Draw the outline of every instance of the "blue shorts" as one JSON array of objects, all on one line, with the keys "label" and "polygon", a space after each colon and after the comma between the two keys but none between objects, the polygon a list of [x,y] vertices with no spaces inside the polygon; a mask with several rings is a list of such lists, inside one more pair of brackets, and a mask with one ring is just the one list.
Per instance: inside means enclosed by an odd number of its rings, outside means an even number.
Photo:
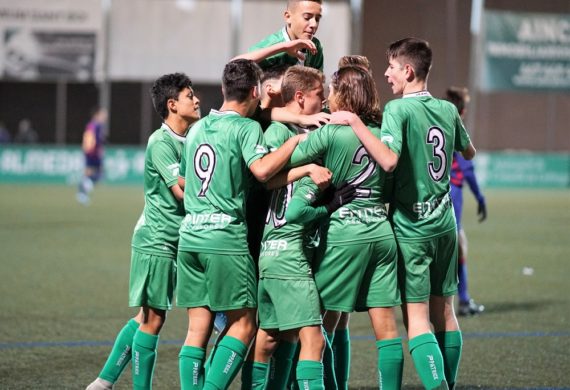
[{"label": "blue shorts", "polygon": [[462,187],[458,187],[451,184],[451,188],[450,195],[452,200],[455,216],[457,228],[458,232],[461,228],[461,219],[463,203],[463,196]]}]

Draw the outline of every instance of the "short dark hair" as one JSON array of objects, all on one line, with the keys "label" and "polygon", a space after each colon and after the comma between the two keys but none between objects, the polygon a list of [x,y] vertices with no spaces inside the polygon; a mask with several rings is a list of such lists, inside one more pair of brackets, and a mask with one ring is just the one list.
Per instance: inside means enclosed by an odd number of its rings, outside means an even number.
[{"label": "short dark hair", "polygon": [[446,99],[455,105],[460,115],[462,114],[467,104],[470,100],[468,89],[464,87],[458,87],[452,86],[447,89],[446,94]]},{"label": "short dark hair", "polygon": [[386,53],[388,60],[399,58],[413,66],[416,77],[421,80],[426,80],[428,76],[432,63],[432,51],[427,41],[421,39],[410,37],[412,38],[406,38],[393,42],[389,47]]},{"label": "short dark hair", "polygon": [[155,110],[164,121],[168,117],[169,113],[167,102],[170,99],[177,99],[180,92],[186,88],[192,88],[192,83],[189,77],[183,73],[175,73],[171,74],[166,74],[158,78],[153,84],[150,90],[152,100]]},{"label": "short dark hair", "polygon": [[281,96],[284,103],[286,104],[292,101],[297,91],[301,91],[307,93],[315,89],[324,83],[324,77],[323,73],[316,69],[300,65],[296,65],[289,68],[285,74],[281,86]]},{"label": "short dark hair", "polygon": [[238,59],[227,63],[224,69],[222,79],[222,87],[225,101],[233,101],[242,102],[247,99],[252,88],[259,85],[262,75],[262,70],[255,62],[245,59]]},{"label": "short dark hair", "polygon": [[287,70],[291,65],[287,64],[283,63],[285,64],[277,64],[263,70],[263,74],[261,78],[261,82],[262,84],[268,80],[281,78],[285,74]]}]

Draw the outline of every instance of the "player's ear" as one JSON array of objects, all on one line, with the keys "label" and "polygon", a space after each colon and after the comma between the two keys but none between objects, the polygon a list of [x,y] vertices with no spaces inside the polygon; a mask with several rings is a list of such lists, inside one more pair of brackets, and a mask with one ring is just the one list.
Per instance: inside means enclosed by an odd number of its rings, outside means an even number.
[{"label": "player's ear", "polygon": [[255,86],[253,87],[252,88],[252,92],[251,92],[253,99],[260,99],[261,94],[259,88],[259,86]]},{"label": "player's ear", "polygon": [[291,25],[291,20],[290,22],[291,16],[291,14],[289,10],[287,8],[284,13],[284,18],[287,25],[289,28]]},{"label": "player's ear", "polygon": [[301,91],[296,91],[294,97],[295,101],[300,105],[303,105],[304,103],[304,93]]},{"label": "player's ear", "polygon": [[168,111],[171,112],[176,112],[176,106],[177,100],[172,98],[169,98],[166,103]]},{"label": "player's ear", "polygon": [[410,80],[414,78],[415,72],[413,68],[410,64],[405,64],[404,66],[405,76],[407,80]]}]

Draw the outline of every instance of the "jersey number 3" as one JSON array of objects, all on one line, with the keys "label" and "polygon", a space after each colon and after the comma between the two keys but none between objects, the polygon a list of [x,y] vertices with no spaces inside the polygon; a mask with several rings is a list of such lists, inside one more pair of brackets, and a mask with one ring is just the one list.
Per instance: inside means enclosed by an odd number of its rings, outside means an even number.
[{"label": "jersey number 3", "polygon": [[426,143],[432,145],[434,161],[428,163],[428,170],[429,174],[434,181],[439,182],[444,176],[446,169],[448,159],[445,150],[445,137],[442,129],[436,127],[432,127],[428,130]]},{"label": "jersey number 3", "polygon": [[204,197],[209,188],[212,178],[216,164],[216,155],[214,149],[208,144],[201,144],[197,149],[195,153],[194,160],[194,168],[195,172],[198,177],[202,182],[200,190],[198,194],[199,197]]}]

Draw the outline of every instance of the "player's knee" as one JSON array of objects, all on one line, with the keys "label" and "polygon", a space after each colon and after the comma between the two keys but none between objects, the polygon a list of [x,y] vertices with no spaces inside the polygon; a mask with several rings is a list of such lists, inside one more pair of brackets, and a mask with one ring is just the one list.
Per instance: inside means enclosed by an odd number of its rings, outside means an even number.
[{"label": "player's knee", "polygon": [[301,337],[300,339],[302,348],[310,351],[312,355],[317,354],[322,354],[325,348],[325,342],[324,335],[318,327],[308,327],[303,329],[300,333]]},{"label": "player's knee", "polygon": [[271,356],[277,347],[278,346],[277,339],[276,339],[272,337],[267,337],[262,340],[258,340],[256,341],[256,345],[260,350],[261,353],[266,356]]}]

